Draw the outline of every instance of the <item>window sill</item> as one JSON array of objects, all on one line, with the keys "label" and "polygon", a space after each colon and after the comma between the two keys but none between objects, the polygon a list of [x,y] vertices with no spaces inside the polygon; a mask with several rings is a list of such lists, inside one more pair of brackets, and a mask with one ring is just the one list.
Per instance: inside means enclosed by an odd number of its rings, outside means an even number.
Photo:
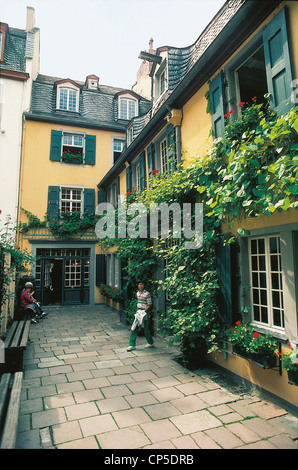
[{"label": "window sill", "polygon": [[60,165],[63,166],[68,166],[70,165],[80,167],[86,167],[86,164],[84,163],[68,162],[60,161]]},{"label": "window sill", "polygon": [[278,331],[272,327],[268,327],[262,326],[259,324],[252,322],[249,324],[254,328],[260,333],[265,334],[269,334],[273,336],[275,338],[280,341],[287,341],[288,339],[286,336],[285,331],[280,330]]}]

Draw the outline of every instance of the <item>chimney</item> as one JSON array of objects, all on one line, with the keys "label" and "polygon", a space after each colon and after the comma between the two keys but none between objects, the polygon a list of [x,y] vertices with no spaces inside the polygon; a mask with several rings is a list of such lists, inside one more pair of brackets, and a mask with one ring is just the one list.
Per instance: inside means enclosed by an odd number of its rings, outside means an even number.
[{"label": "chimney", "polygon": [[35,27],[35,11],[33,7],[27,7],[27,11],[26,26],[26,31],[29,31]]},{"label": "chimney", "polygon": [[153,38],[151,38],[149,42],[149,51],[148,52],[152,53],[153,51]]}]

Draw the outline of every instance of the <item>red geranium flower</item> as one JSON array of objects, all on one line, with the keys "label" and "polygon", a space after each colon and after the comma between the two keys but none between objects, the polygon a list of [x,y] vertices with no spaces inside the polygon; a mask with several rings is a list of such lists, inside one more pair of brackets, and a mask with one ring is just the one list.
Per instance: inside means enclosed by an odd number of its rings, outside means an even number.
[{"label": "red geranium flower", "polygon": [[258,338],[259,337],[259,333],[258,332],[254,332],[252,336],[254,337],[252,338]]},{"label": "red geranium flower", "polygon": [[127,192],[126,195],[130,195],[131,193],[132,192]]},{"label": "red geranium flower", "polygon": [[159,170],[155,169],[154,170],[153,168],[152,173],[155,174],[159,173]]},{"label": "red geranium flower", "polygon": [[239,321],[237,321],[235,325],[237,326],[242,324],[241,323],[240,321]]},{"label": "red geranium flower", "polygon": [[257,98],[257,96],[256,96],[252,98],[252,100],[256,100]]},{"label": "red geranium flower", "polygon": [[229,111],[228,113],[224,114],[224,117],[228,117],[230,115],[234,113],[234,110]]},{"label": "red geranium flower", "polygon": [[246,102],[240,102],[238,106],[240,107],[246,104],[244,103]]}]

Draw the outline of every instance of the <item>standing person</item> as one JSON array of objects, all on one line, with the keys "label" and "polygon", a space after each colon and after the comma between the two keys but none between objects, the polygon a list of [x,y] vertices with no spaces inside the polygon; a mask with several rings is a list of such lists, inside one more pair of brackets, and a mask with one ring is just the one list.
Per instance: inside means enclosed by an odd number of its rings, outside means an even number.
[{"label": "standing person", "polygon": [[27,282],[23,291],[20,297],[20,306],[26,310],[29,310],[31,314],[31,322],[33,323],[37,323],[35,318],[44,318],[47,314],[43,312],[41,308],[39,303],[37,301],[33,296],[33,292],[31,292],[33,285],[31,282]]},{"label": "standing person", "polygon": [[135,319],[133,323],[131,328],[132,332],[130,337],[129,346],[126,351],[131,351],[135,349],[136,340],[138,332],[139,327],[143,328],[146,339],[148,343],[145,347],[153,347],[154,343],[149,327],[149,312],[152,306],[152,302],[150,294],[145,288],[145,284],[143,281],[139,281],[137,287],[138,285],[137,300],[137,311],[135,315]]}]

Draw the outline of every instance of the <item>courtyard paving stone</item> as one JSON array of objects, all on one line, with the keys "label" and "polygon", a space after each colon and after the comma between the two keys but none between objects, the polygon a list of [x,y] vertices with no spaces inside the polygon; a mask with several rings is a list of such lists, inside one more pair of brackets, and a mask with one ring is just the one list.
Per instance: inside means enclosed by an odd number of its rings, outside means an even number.
[{"label": "courtyard paving stone", "polygon": [[186,369],[174,360],[179,353],[177,348],[170,346],[160,337],[155,337],[155,348],[144,349],[146,342],[144,337],[137,337],[137,348],[131,352],[126,352],[130,334],[129,328],[120,323],[118,312],[104,305],[90,306],[54,307],[47,309],[50,315],[31,327],[28,346],[24,356],[24,377],[16,449],[190,449],[297,449],[298,418],[283,407],[250,391],[238,391],[224,376],[210,366],[193,372]]}]

